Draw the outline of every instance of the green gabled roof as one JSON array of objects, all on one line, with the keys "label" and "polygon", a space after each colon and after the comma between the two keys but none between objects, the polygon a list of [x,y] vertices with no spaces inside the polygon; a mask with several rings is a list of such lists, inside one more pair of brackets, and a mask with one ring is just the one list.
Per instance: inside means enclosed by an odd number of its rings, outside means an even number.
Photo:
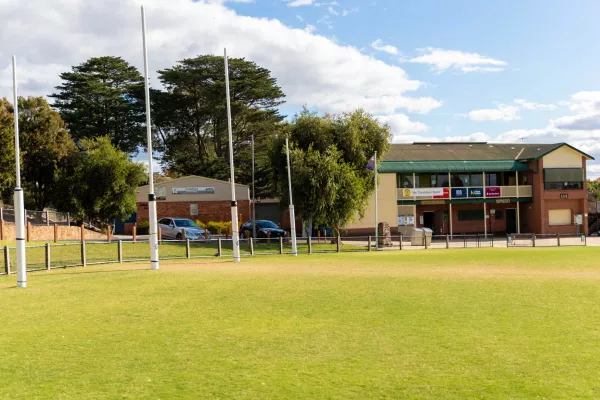
[{"label": "green gabled roof", "polygon": [[434,173],[457,172],[495,172],[518,171],[530,171],[527,164],[512,160],[468,161],[461,161],[452,160],[448,161],[385,161],[380,164],[377,172],[384,173]]}]

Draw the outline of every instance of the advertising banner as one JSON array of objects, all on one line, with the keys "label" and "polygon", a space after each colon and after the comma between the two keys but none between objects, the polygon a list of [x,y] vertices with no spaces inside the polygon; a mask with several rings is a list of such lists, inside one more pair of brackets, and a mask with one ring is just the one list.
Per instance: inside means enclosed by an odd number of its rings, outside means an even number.
[{"label": "advertising banner", "polygon": [[404,197],[430,197],[443,199],[449,197],[449,188],[404,188],[403,193]]},{"label": "advertising banner", "polygon": [[471,198],[479,198],[483,197],[483,188],[469,188],[468,191],[468,197]]},{"label": "advertising banner", "polygon": [[212,194],[216,193],[214,187],[187,187],[185,188],[172,188],[172,194],[176,195],[181,194]]},{"label": "advertising banner", "polygon": [[452,198],[466,198],[467,196],[467,188],[452,188]]},{"label": "advertising banner", "polygon": [[485,190],[486,196],[487,197],[500,197],[501,195],[501,188],[499,187],[486,187],[486,192]]}]

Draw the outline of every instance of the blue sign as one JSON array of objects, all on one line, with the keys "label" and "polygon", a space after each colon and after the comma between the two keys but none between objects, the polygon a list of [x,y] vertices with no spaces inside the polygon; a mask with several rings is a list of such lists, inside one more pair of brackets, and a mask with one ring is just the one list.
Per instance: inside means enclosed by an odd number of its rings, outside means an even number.
[{"label": "blue sign", "polygon": [[468,191],[468,197],[471,198],[479,198],[484,197],[483,192],[483,188],[469,188]]},{"label": "blue sign", "polygon": [[452,194],[451,192],[452,198],[466,198],[467,196],[467,188],[452,188]]}]

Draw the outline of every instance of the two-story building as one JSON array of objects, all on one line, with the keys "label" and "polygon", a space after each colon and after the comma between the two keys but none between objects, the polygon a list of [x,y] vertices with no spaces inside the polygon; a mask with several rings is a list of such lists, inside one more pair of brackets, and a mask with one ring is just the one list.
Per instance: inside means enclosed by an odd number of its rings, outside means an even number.
[{"label": "two-story building", "polygon": [[[494,234],[517,233],[556,234],[587,234],[586,160],[594,160],[591,156],[565,143],[542,144],[448,143],[433,143],[393,144],[378,167],[379,176],[378,195],[378,222],[387,222],[394,233],[410,234],[413,228],[427,227],[433,230],[435,235],[470,233]],[[363,218],[355,221],[347,227],[350,233],[372,233],[375,229],[374,195]]]}]

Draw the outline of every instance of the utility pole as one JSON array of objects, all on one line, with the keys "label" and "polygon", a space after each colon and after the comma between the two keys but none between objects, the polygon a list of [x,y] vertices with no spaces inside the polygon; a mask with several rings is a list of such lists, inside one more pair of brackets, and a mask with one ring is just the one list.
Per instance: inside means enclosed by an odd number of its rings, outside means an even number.
[{"label": "utility pole", "polygon": [[289,195],[289,199],[290,203],[289,207],[290,221],[290,226],[292,242],[292,254],[297,257],[296,227],[295,229],[295,213],[292,196],[291,168],[290,167],[289,142],[288,138],[286,138],[286,145],[287,165],[288,173]]},{"label": "utility pole", "polygon": [[26,261],[25,238],[25,223],[24,200],[23,191],[21,187],[20,162],[19,122],[17,83],[16,56],[13,56],[12,62],[13,72],[13,85],[14,107],[15,154],[16,162],[16,186],[14,192],[14,203],[16,231],[16,250],[17,272],[17,287],[22,288],[26,288]]}]

